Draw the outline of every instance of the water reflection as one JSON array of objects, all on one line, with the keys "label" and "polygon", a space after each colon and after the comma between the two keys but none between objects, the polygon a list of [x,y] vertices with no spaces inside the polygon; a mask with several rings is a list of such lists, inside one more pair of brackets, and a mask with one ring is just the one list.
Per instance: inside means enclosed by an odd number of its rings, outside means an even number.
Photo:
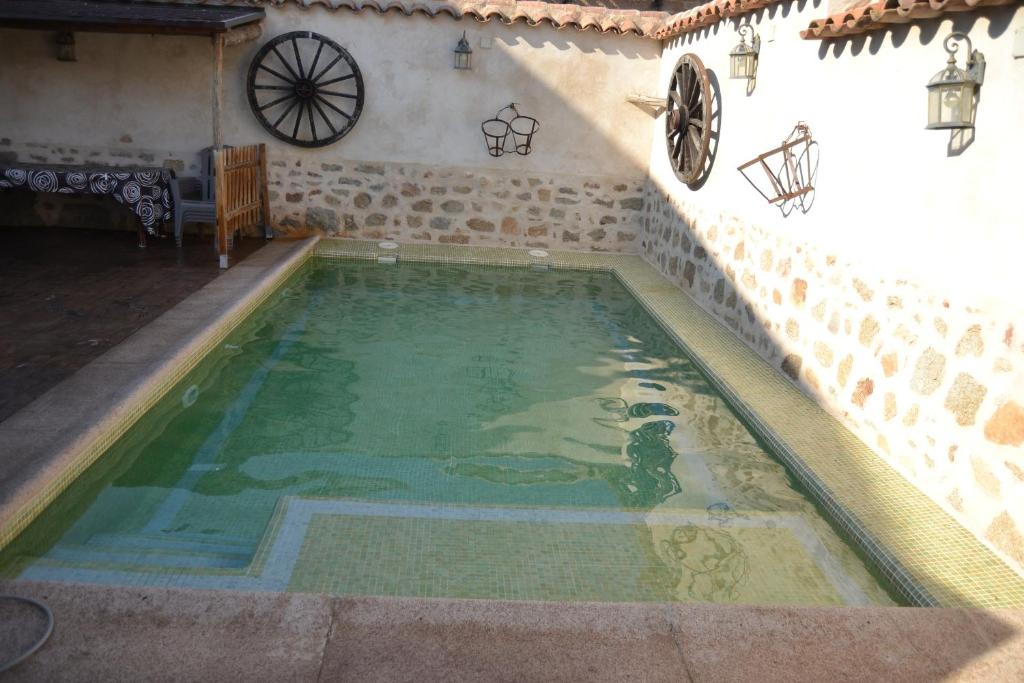
[{"label": "water reflection", "polygon": [[729,533],[723,530],[697,526],[689,524],[673,528],[668,539],[661,540],[659,547],[660,555],[673,577],[674,589],[693,600],[712,602],[733,602],[738,596],[738,589],[745,581],[749,573],[749,561],[742,545]]},{"label": "water reflection", "polygon": [[675,425],[666,419],[644,423],[629,433],[629,442],[625,450],[631,463],[625,472],[618,472],[612,475],[612,482],[618,489],[624,505],[629,508],[650,509],[683,490],[671,470],[676,454],[668,441]]}]

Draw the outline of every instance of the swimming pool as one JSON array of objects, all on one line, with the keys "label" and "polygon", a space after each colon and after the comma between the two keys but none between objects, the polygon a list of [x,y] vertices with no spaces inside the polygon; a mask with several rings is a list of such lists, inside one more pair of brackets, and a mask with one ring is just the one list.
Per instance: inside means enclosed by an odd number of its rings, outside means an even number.
[{"label": "swimming pool", "polygon": [[837,535],[778,462],[766,452],[639,303],[608,273],[402,263],[397,265],[311,260],[72,485],[0,557],[3,574],[27,579],[347,594],[559,600],[692,601],[791,604],[888,604],[892,598],[852,549]]}]

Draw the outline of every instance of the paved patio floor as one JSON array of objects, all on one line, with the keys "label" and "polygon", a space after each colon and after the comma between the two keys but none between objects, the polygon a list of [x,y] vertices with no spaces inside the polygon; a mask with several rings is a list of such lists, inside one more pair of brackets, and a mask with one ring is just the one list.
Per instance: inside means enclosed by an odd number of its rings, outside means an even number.
[{"label": "paved patio floor", "polygon": [[[150,238],[147,249],[138,249],[134,232],[51,227],[14,228],[0,227],[0,422],[218,276],[220,271],[210,240],[188,234],[180,251],[171,239]],[[263,245],[263,239],[246,238],[237,245],[231,256],[236,263]]]}]

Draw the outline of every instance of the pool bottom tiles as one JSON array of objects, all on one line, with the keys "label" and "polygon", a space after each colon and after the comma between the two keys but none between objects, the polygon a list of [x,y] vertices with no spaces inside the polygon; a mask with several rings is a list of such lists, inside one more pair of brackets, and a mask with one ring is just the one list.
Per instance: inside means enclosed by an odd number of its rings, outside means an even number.
[{"label": "pool bottom tiles", "polygon": [[755,440],[684,355],[614,278],[608,274],[412,264],[389,265],[314,260],[307,264],[50,506],[0,557],[0,572],[22,579],[366,595],[588,601],[690,601],[760,604],[891,604],[892,598],[861,559],[833,530],[785,471]]}]

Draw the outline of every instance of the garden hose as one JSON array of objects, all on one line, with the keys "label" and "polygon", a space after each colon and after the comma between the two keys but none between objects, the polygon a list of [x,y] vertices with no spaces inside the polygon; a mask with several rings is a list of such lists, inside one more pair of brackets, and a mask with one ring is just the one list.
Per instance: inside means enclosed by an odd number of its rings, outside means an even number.
[{"label": "garden hose", "polygon": [[10,595],[0,595],[0,601],[5,600],[26,603],[36,608],[43,613],[47,621],[45,630],[41,637],[27,650],[12,660],[6,662],[0,663],[0,674],[7,671],[29,658],[45,644],[52,633],[54,626],[54,619],[53,614],[49,607],[43,603],[34,599],[20,596]]}]

